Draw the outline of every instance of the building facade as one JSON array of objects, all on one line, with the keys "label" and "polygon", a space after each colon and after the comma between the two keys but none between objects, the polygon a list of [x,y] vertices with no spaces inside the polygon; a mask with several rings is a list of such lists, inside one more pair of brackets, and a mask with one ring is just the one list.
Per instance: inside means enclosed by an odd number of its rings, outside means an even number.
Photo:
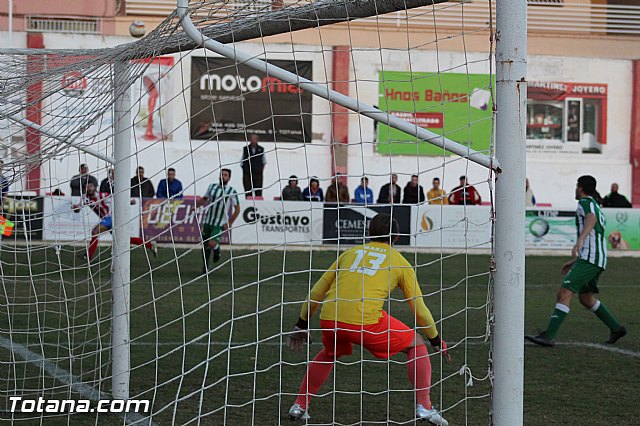
[{"label": "building facade", "polygon": [[[600,193],[606,194],[611,183],[618,182],[621,192],[640,204],[640,6],[634,1],[542,0],[529,2],[527,142],[527,175],[538,201],[560,208],[571,207],[576,176],[590,173],[598,179]],[[269,61],[308,61],[308,73],[313,80],[331,85],[334,89],[372,105],[385,104],[399,114],[415,105],[413,97],[388,103],[401,89],[389,75],[418,83],[421,100],[438,102],[437,97],[464,93],[468,103],[477,102],[485,109],[482,92],[492,92],[489,32],[487,22],[489,2],[475,1],[452,7],[447,4],[292,33],[241,43],[243,50],[259,55],[267,51]],[[371,188],[377,189],[387,182],[389,173],[399,173],[402,186],[414,174],[420,174],[421,185],[429,187],[432,177],[439,176],[446,191],[457,185],[457,177],[465,173],[486,201],[489,196],[488,173],[480,167],[413,145],[400,149],[386,141],[393,136],[385,127],[315,97],[306,101],[312,113],[303,140],[281,138],[276,142],[262,141],[268,156],[265,172],[265,197],[278,196],[291,174],[304,177],[318,176],[325,187],[336,172],[346,174],[348,186],[353,192],[363,174],[369,175]],[[240,158],[242,145],[235,137],[213,139],[194,135],[194,86],[196,77],[201,78],[194,67],[207,55],[198,49],[186,57],[180,54],[166,55],[165,95],[160,110],[163,131],[142,126],[135,135],[137,163],[145,166],[148,177],[159,181],[167,167],[175,167],[182,182],[194,182],[184,190],[198,196],[204,190],[214,172],[225,165],[237,169],[231,183],[241,188]],[[128,27],[135,21],[143,21],[148,33],[174,9],[174,1],[110,0],[95,2],[65,0],[54,3],[23,0],[12,2],[10,24],[8,2],[0,4],[0,43],[17,48],[98,48],[132,42]],[[26,183],[14,184],[12,190],[65,187],[81,161],[104,174],[107,165],[85,155],[61,158],[34,171]],[[470,145],[488,149],[487,120],[468,130]],[[437,127],[440,116],[428,114],[420,118]],[[206,77],[209,85],[225,77],[214,73]],[[177,95],[185,88],[189,101],[186,109],[183,98]],[[247,2],[237,1],[233,7],[247,7]],[[16,146],[29,141],[14,137]],[[280,7],[283,2],[274,0],[272,7]]]}]

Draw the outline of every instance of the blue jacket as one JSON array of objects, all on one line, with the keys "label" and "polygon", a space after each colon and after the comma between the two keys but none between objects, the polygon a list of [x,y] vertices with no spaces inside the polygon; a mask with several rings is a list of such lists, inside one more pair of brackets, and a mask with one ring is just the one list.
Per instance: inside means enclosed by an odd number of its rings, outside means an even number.
[{"label": "blue jacket", "polygon": [[322,201],[324,200],[323,191],[320,187],[318,190],[315,194],[311,194],[309,187],[307,187],[302,191],[303,200],[308,201]]},{"label": "blue jacket", "polygon": [[356,188],[355,193],[355,203],[366,204],[373,204],[374,202],[374,195],[372,190],[368,186],[366,189],[361,185]]},{"label": "blue jacket", "polygon": [[[158,184],[156,196],[159,198],[169,198],[182,199],[183,197],[182,191],[183,189],[181,182],[177,179],[174,179],[172,183],[168,183],[166,179],[162,179]],[[167,186],[168,188],[168,195],[167,192]]]}]

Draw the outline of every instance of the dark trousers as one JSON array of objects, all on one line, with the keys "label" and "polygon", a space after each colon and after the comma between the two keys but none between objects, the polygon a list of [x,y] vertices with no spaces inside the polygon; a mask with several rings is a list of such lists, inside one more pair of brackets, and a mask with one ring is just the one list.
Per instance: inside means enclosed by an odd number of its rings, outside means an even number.
[{"label": "dark trousers", "polygon": [[247,197],[252,196],[262,196],[263,175],[262,172],[254,174],[251,174],[247,172],[243,172],[243,183],[245,192]]}]

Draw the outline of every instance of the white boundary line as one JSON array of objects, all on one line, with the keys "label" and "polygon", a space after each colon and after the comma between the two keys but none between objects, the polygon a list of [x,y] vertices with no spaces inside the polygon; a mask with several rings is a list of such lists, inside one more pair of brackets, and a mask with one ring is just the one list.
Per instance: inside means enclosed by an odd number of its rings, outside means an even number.
[{"label": "white boundary line", "polygon": [[[356,246],[345,244],[323,244],[319,241],[307,242],[296,242],[265,244],[258,245],[254,244],[242,244],[222,245],[222,251],[236,250],[268,252],[282,251],[293,252],[326,251],[341,252]],[[399,252],[413,254],[418,253],[451,255],[449,254],[490,255],[491,251],[487,248],[430,248],[400,245],[395,247]],[[566,257],[568,260],[571,256],[570,249],[536,249],[530,248],[526,250],[526,256]],[[194,250],[203,248],[201,244],[176,242],[172,243],[158,243],[158,247],[162,249],[169,249]],[[640,250],[608,250],[607,257],[612,258],[640,258]],[[51,247],[55,245],[85,247],[86,243],[82,241],[66,241],[61,244],[48,240],[38,240],[42,245]],[[32,244],[21,240],[11,240],[10,245],[25,246]],[[112,242],[100,241],[100,247],[110,247]]]},{"label": "white boundary line", "polygon": [[[248,282],[237,286],[245,290],[252,287],[263,286],[283,287],[282,277],[288,275],[285,273],[258,281]],[[559,275],[558,280],[552,283],[540,284],[525,284],[525,289],[552,288],[559,288],[562,284],[562,276]],[[634,284],[605,284],[598,287],[602,289],[617,289],[621,288],[638,289],[638,286]],[[175,280],[169,279],[156,278],[153,282],[154,285],[170,285],[175,287],[176,283]],[[284,284],[285,287],[294,286],[304,286],[306,289],[310,282],[308,281],[297,281],[287,280]],[[192,281],[182,286],[201,285],[203,284],[197,281]],[[488,279],[488,273],[472,279],[477,279],[485,277]],[[477,290],[486,290],[486,287],[477,286]],[[151,284],[148,282],[141,282],[141,286]],[[425,280],[425,286],[429,286],[429,281]],[[318,268],[312,272],[322,272]],[[311,280],[311,285],[315,284],[315,280]],[[137,282],[132,285],[137,285]]]},{"label": "white boundary line", "polygon": [[[40,368],[50,376],[62,383],[70,386],[71,390],[75,391],[82,396],[93,401],[112,399],[106,393],[99,391],[92,387],[82,382],[81,379],[71,374],[45,358],[22,345],[0,336],[0,347],[4,347],[15,355],[23,359],[28,363]],[[118,415],[124,419],[126,424],[143,423],[151,426],[155,426],[151,419],[137,413],[118,413]],[[14,414],[20,414],[19,412]]]},{"label": "white boundary line", "polygon": [[556,342],[555,345],[589,348],[615,353],[636,358],[640,358],[640,352],[609,345],[601,344],[597,343],[583,342],[570,342]]},{"label": "white boundary line", "polygon": [[[563,346],[589,348],[618,354],[640,359],[640,352],[609,345],[587,342],[575,342],[569,341],[567,342],[556,342],[556,346]],[[213,341],[209,342],[199,341],[189,342],[185,344],[182,342],[140,342],[132,341],[131,346],[156,347],[164,347],[169,346],[175,348],[190,346],[229,346],[229,341]],[[231,342],[231,347],[252,346],[257,342]],[[280,346],[280,342],[259,342],[259,346]],[[480,342],[468,342],[467,345],[474,346],[488,345],[490,343]],[[449,342],[449,348],[458,345],[463,345],[463,342]],[[320,346],[321,342],[314,342],[311,346]],[[527,346],[535,346],[532,344],[527,344]]]}]

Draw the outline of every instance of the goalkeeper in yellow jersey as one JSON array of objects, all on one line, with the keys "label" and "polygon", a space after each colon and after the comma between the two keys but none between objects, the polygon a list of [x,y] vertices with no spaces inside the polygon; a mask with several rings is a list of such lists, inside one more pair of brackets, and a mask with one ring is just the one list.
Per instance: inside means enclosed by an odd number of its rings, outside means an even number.
[{"label": "goalkeeper in yellow jersey", "polygon": [[309,364],[307,373],[302,382],[297,399],[289,411],[289,416],[296,420],[305,420],[310,418],[307,412],[311,397],[318,392],[332,371],[335,361],[342,356],[352,354],[353,345],[360,345],[378,358],[386,359],[400,352],[407,354],[407,372],[416,392],[416,418],[438,425],[449,425],[440,413],[432,407],[429,394],[431,383],[431,366],[424,339],[411,328],[385,312],[383,306],[394,289],[400,287],[415,317],[417,324],[436,351],[441,351],[446,363],[450,362],[446,344],[439,335],[431,313],[424,303],[422,293],[413,268],[405,258],[389,244],[397,240],[399,232],[398,223],[388,214],[378,214],[371,221],[369,227],[370,242],[350,249],[342,254],[311,289],[307,302],[303,305],[297,324],[287,338],[288,347],[295,351],[302,351],[304,342],[308,340],[308,323],[321,305],[320,321],[323,348]]}]

